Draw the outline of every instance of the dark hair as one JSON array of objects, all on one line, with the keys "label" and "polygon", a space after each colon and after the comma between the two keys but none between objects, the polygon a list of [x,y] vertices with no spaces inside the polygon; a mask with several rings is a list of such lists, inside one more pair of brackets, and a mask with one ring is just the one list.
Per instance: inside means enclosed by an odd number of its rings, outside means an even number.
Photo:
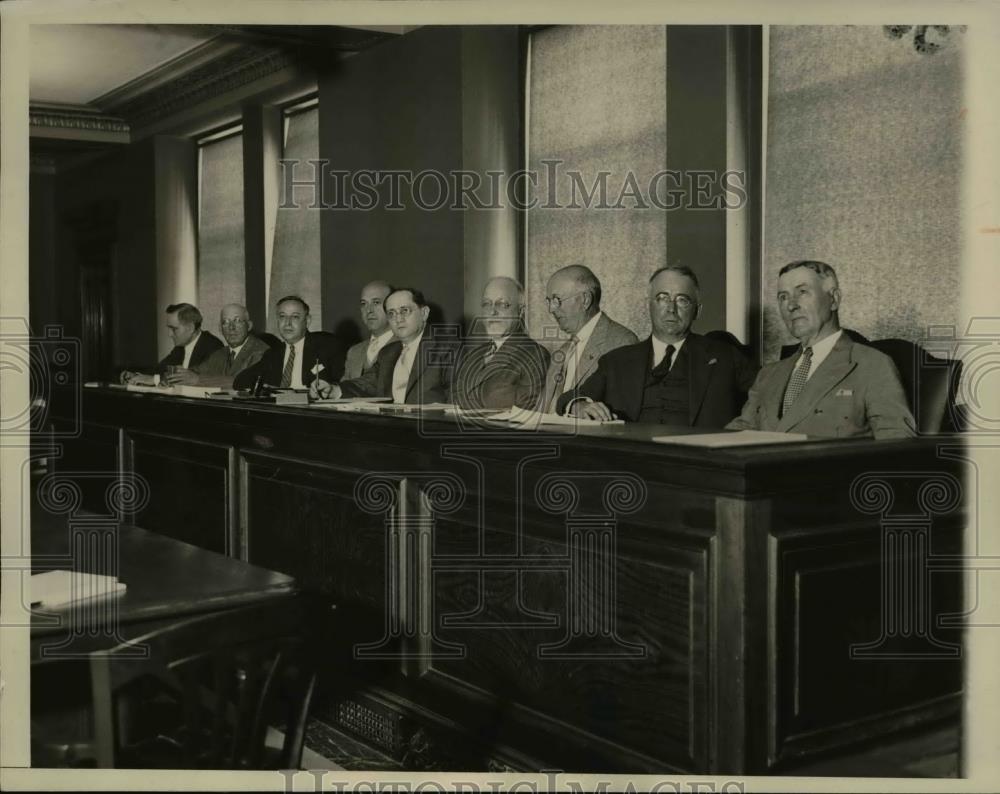
[{"label": "dark hair", "polygon": [[297,295],[289,295],[282,298],[276,302],[275,307],[280,306],[282,303],[291,301],[298,302],[303,308],[306,314],[310,314],[310,308],[304,299]]},{"label": "dark hair", "polygon": [[187,302],[183,303],[171,304],[166,307],[166,313],[169,314],[177,313],[178,318],[182,323],[189,324],[193,324],[196,329],[200,329],[202,322],[202,316],[199,310],[193,305]]},{"label": "dark hair", "polygon": [[690,268],[683,265],[668,265],[660,268],[653,272],[649,279],[649,284],[661,273],[669,271],[676,272],[691,279],[696,288],[700,290],[700,286],[696,273]]},{"label": "dark hair", "polygon": [[423,293],[418,289],[412,287],[405,286],[401,287],[395,288],[385,297],[384,302],[387,302],[392,295],[401,292],[408,292],[411,294],[413,301],[417,306],[422,308],[428,305]]}]

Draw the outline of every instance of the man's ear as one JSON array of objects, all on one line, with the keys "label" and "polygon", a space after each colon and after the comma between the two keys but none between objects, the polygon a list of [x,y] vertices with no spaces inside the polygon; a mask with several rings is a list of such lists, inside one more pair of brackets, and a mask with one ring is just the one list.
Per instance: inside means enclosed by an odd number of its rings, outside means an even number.
[{"label": "man's ear", "polygon": [[311,319],[311,315],[307,313],[304,318],[304,324],[306,329],[308,329],[310,324]]},{"label": "man's ear", "polygon": [[429,306],[424,306],[420,309],[422,317],[425,324],[429,318],[430,310]]},{"label": "man's ear", "polygon": [[248,319],[247,322],[248,333],[253,330],[253,321]]},{"label": "man's ear", "polygon": [[838,311],[841,300],[841,293],[839,287],[836,287],[830,291],[831,301],[831,311]]}]

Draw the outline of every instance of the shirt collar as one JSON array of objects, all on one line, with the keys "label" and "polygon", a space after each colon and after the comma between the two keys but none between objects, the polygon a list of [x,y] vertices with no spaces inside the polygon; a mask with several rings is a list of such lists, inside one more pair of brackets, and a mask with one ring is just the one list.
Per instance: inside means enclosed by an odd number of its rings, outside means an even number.
[{"label": "shirt collar", "polygon": [[418,345],[422,339],[423,334],[426,329],[426,326],[415,338],[408,343],[403,343],[403,347],[405,350]]},{"label": "shirt collar", "polygon": [[246,343],[249,338],[249,336],[244,339],[242,343],[236,347],[230,347],[229,349],[233,354],[234,356],[238,356],[239,353],[246,344]]},{"label": "shirt collar", "polygon": [[600,311],[580,328],[575,335],[578,340],[578,344],[581,349],[585,347],[594,331],[598,322],[604,313]]},{"label": "shirt collar", "polygon": [[185,351],[192,350],[196,344],[202,332],[199,329],[192,338],[184,347]]},{"label": "shirt collar", "polygon": [[370,335],[369,343],[376,342],[379,347],[382,347],[392,339],[393,335],[391,328],[387,328],[383,333],[378,336]]},{"label": "shirt collar", "polygon": [[[843,333],[842,328],[838,330],[811,346],[812,348],[812,357],[810,367],[811,371],[814,371],[830,353],[837,342]],[[800,348],[800,353],[799,360],[796,361],[796,368],[801,360],[801,354],[802,348]]]},{"label": "shirt collar", "polygon": [[667,343],[662,341],[653,334],[651,338],[654,354],[654,361],[662,361],[667,345],[670,344],[674,349],[674,361],[686,340],[687,335],[678,342]]}]

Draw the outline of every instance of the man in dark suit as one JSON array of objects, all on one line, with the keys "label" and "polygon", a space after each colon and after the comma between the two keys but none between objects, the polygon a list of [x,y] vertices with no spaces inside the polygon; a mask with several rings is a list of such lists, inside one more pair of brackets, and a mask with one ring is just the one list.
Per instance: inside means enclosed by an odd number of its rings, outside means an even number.
[{"label": "man in dark suit", "polygon": [[576,390],[596,369],[599,358],[610,350],[638,342],[637,337],[631,330],[613,320],[600,309],[602,291],[600,282],[590,269],[582,265],[571,265],[556,271],[549,279],[546,290],[546,305],[561,330],[571,337],[552,354],[540,409],[548,413],[556,411],[558,402],[568,393],[574,395]]},{"label": "man in dark suit", "polygon": [[230,389],[236,375],[257,363],[270,348],[266,342],[250,334],[253,324],[245,307],[239,304],[227,304],[220,312],[220,330],[227,344],[212,353],[206,360],[188,369],[179,368],[164,378],[168,385],[177,384],[215,386]]},{"label": "man in dark suit", "polygon": [[874,348],[854,342],[841,328],[839,321],[840,289],[834,269],[826,263],[812,260],[798,260],[785,265],[779,272],[777,301],[780,314],[788,330],[801,344],[796,354],[761,368],[740,415],[729,424],[728,428],[801,433],[817,437],[873,437],[877,439],[905,438],[915,435],[915,423],[895,366],[890,358]]},{"label": "man in dark suit", "polygon": [[481,305],[482,315],[473,327],[474,332],[485,332],[487,339],[472,339],[461,349],[453,377],[451,401],[463,408],[504,410],[513,406],[536,410],[543,391],[549,360],[549,352],[528,336],[523,325],[524,303],[524,288],[512,278],[497,277],[490,280],[484,288]]},{"label": "man in dark suit", "polygon": [[696,274],[685,266],[672,266],[659,269],[651,276],[649,284],[649,311],[653,329],[650,337],[642,342],[612,350],[600,359],[595,373],[580,387],[576,399],[567,394],[557,407],[573,415],[593,419],[623,418],[627,421],[720,429],[738,413],[755,373],[754,367],[735,346],[725,341],[707,338],[689,331],[700,310],[699,290]]},{"label": "man in dark suit", "polygon": [[189,369],[203,362],[215,351],[222,347],[223,343],[209,332],[202,330],[202,315],[196,307],[188,302],[168,305],[166,309],[168,331],[174,344],[173,348],[158,364],[152,375],[125,370],[121,374],[121,382],[126,384],[151,385],[159,383],[160,378],[176,368]]},{"label": "man in dark suit", "polygon": [[386,297],[384,305],[395,339],[382,348],[373,367],[359,378],[335,383],[318,380],[310,387],[310,395],[314,398],[367,397],[391,397],[396,404],[446,403],[449,399],[454,350],[450,344],[432,340],[426,332],[430,309],[421,291],[411,287],[397,288]]},{"label": "man in dark suit", "polygon": [[257,363],[238,374],[234,380],[233,388],[244,389],[252,386],[261,375],[265,384],[273,387],[299,389],[307,388],[318,378],[337,379],[343,374],[346,349],[343,343],[331,333],[307,331],[310,321],[309,306],[301,297],[292,295],[283,298],[276,303],[278,332],[283,342],[282,346],[268,350]]}]

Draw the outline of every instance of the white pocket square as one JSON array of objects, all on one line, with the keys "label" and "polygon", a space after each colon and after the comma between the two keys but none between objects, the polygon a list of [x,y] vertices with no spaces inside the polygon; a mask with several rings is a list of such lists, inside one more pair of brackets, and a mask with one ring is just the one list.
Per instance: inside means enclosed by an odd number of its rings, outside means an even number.
[{"label": "white pocket square", "polygon": [[318,376],[319,372],[325,369],[324,365],[318,362],[317,362],[311,370],[312,374]]},{"label": "white pocket square", "polygon": [[709,366],[713,365],[717,363],[717,358],[711,358],[713,359],[709,360],[707,365]]},{"label": "white pocket square", "polygon": [[841,397],[848,397],[853,396],[853,389],[839,389],[834,396]]}]

